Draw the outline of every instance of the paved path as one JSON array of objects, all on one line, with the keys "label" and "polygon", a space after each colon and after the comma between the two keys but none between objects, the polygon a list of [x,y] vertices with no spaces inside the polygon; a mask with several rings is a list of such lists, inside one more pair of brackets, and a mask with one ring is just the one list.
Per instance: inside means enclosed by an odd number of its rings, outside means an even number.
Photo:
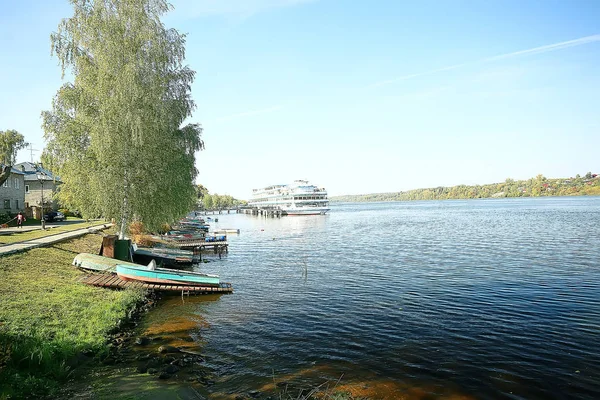
[{"label": "paved path", "polygon": [[[27,225],[29,226],[24,226],[20,228],[16,227],[2,228],[0,230],[0,235],[7,235],[16,233],[20,233],[34,231],[43,229],[40,227],[42,226],[35,225],[37,226]],[[60,225],[55,225],[47,224],[45,229],[50,229],[58,227]]]},{"label": "paved path", "polygon": [[94,233],[112,226],[111,222],[97,225],[72,231],[49,235],[44,237],[14,243],[2,246],[0,246],[0,256],[6,255],[29,250],[33,248],[48,246],[63,241],[82,236],[89,233]]}]

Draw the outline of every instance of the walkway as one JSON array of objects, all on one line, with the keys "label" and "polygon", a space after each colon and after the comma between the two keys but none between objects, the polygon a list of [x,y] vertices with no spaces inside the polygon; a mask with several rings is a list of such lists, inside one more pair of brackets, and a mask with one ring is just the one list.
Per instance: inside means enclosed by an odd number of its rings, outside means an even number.
[{"label": "walkway", "polygon": [[[33,226],[34,225],[27,225],[29,226],[24,226],[20,228],[16,227],[1,228],[0,231],[0,235],[8,235],[16,233],[20,233],[41,230],[41,226],[37,225]],[[60,225],[54,225],[48,224],[45,226],[46,230],[58,227]]]},{"label": "walkway", "polygon": [[96,233],[113,225],[109,223],[102,224],[63,233],[49,235],[44,237],[14,243],[2,246],[0,246],[0,256],[26,251],[34,248],[48,246],[63,241],[72,239],[91,233]]}]

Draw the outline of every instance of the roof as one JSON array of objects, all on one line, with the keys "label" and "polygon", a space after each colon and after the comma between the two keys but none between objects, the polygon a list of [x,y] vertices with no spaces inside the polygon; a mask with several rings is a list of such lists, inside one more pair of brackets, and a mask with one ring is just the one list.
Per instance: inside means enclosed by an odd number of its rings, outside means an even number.
[{"label": "roof", "polygon": [[13,169],[17,169],[25,174],[24,181],[39,181],[38,176],[37,177],[39,171],[43,177],[42,180],[47,181],[56,181],[61,182],[60,178],[52,173],[51,171],[44,168],[39,164],[28,162],[24,162],[13,165]]},{"label": "roof", "polygon": [[[12,166],[11,169],[11,174],[15,174],[24,175],[26,174],[19,169],[15,168],[15,166]],[[0,169],[2,169],[3,171],[4,166],[5,165],[0,163]]]}]

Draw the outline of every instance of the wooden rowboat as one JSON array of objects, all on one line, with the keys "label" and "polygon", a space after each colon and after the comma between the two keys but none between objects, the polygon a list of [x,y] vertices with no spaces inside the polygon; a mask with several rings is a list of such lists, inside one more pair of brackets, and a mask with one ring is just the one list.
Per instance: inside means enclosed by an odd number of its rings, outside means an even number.
[{"label": "wooden rowboat", "polygon": [[221,283],[218,275],[212,275],[196,272],[154,267],[155,263],[151,262],[149,266],[134,266],[127,264],[117,264],[116,271],[120,279],[144,282],[149,283],[171,285],[208,286],[217,286]]}]

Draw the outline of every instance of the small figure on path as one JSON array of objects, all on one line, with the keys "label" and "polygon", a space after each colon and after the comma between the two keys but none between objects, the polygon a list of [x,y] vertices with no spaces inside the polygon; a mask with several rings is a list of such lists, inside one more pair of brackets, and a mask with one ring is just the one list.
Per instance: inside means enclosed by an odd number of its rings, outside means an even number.
[{"label": "small figure on path", "polygon": [[17,216],[17,227],[22,228],[22,225],[25,220],[26,220],[24,214],[23,216],[22,212],[19,212]]}]

